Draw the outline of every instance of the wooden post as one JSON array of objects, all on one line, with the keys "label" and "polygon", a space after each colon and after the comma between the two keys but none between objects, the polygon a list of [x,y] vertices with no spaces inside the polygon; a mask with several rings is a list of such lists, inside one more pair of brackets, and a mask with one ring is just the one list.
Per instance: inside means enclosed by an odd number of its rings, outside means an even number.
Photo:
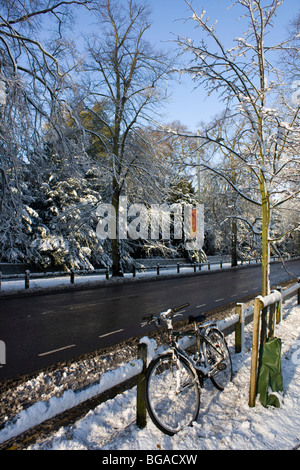
[{"label": "wooden post", "polygon": [[142,372],[138,375],[137,380],[137,400],[136,419],[136,423],[139,428],[143,429],[146,425],[146,405],[145,401],[146,387],[146,379],[147,357],[147,345],[144,343],[138,343],[138,358],[143,361],[143,365]]},{"label": "wooden post", "polygon": [[177,264],[177,273],[181,272],[180,271],[180,267],[178,262]]},{"label": "wooden post", "polygon": [[107,266],[106,271],[106,279],[109,280],[109,269]]},{"label": "wooden post", "polygon": [[262,307],[261,312],[261,329],[260,346],[260,350],[261,350],[267,339],[267,335],[268,321],[267,323],[268,317],[268,306],[266,307]]},{"label": "wooden post", "polygon": [[25,272],[25,289],[28,289],[29,288],[30,276],[30,272],[31,271],[27,270]]},{"label": "wooden post", "polygon": [[136,277],[136,267],[137,266],[133,265],[133,277]]},{"label": "wooden post", "polygon": [[159,275],[159,264],[157,264],[157,275]]},{"label": "wooden post", "polygon": [[271,304],[269,307],[269,330],[268,339],[272,338],[274,337],[275,327],[275,305],[277,309],[277,306],[277,305],[279,302],[275,304]]},{"label": "wooden post", "polygon": [[[282,316],[282,297],[281,300],[277,303],[276,310],[276,324],[279,324],[281,322]],[[276,290],[280,292],[280,294],[282,293],[282,289],[281,286],[277,287]]]},{"label": "wooden post", "polygon": [[242,351],[244,347],[244,305],[241,303],[237,303],[235,311],[237,312],[235,313],[239,315],[239,320],[235,325],[235,352],[238,353],[242,352]]},{"label": "wooden post", "polygon": [[70,280],[71,284],[74,284],[75,280],[75,272],[73,268],[72,267],[70,274]]},{"label": "wooden post", "polygon": [[263,305],[260,299],[256,297],[254,305],[253,332],[252,344],[251,361],[250,377],[249,400],[249,407],[255,407],[255,401],[257,386],[258,349],[259,343],[259,333],[260,313]]}]

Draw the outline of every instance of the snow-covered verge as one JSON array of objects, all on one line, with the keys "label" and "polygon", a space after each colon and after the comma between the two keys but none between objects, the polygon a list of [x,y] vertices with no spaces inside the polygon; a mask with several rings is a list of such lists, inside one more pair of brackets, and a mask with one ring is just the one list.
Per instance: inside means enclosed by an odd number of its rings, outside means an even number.
[{"label": "snow-covered verge", "polygon": [[282,370],[284,389],[280,408],[263,407],[257,399],[255,408],[248,407],[252,332],[252,324],[247,325],[245,333],[245,350],[239,354],[234,353],[234,335],[230,335],[227,339],[232,355],[234,375],[232,383],[222,392],[218,391],[207,381],[202,393],[200,413],[196,424],[172,437],[165,435],[158,430],[148,418],[146,429],[139,429],[136,425],[136,388],[127,391],[93,409],[84,417],[71,426],[63,427],[46,439],[28,447],[28,450],[61,450],[84,449],[119,450],[204,450],[242,449],[254,450],[261,449],[276,450],[297,448],[300,443],[300,307],[296,305],[295,297],[284,304],[283,320],[276,328],[276,336],[282,339]]},{"label": "snow-covered verge", "polygon": [[[61,276],[57,275],[56,277],[47,277],[31,278],[28,291],[66,286],[70,286],[70,276],[66,275]],[[2,278],[0,292],[9,292],[23,290],[25,287],[24,276],[21,278]],[[106,282],[106,277],[105,273],[100,273],[96,274],[81,275],[77,274],[75,277],[75,286],[80,285],[85,285],[89,283],[102,282]],[[136,275],[137,278],[152,277],[157,278],[157,273],[156,268],[145,271],[137,271]],[[177,267],[169,267],[167,268],[161,268],[160,273],[160,278],[164,275],[177,275]],[[194,270],[193,266],[180,267],[180,273],[192,274]],[[216,263],[210,265],[210,270],[215,270],[220,269],[220,263]],[[126,273],[123,279],[132,279],[133,277],[132,273]],[[222,269],[230,269],[230,263],[223,263]],[[202,266],[202,271],[208,271],[208,265]],[[110,278],[110,283],[114,280]]]}]

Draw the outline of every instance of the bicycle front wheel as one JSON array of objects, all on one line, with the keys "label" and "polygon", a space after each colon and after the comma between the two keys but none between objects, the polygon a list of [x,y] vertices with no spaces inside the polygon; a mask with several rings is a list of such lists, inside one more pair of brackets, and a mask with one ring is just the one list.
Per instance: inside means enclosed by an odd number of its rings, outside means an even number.
[{"label": "bicycle front wheel", "polygon": [[200,406],[200,386],[195,372],[185,358],[181,356],[176,357],[171,353],[159,357],[152,361],[147,369],[146,378],[147,382],[146,389],[146,403],[148,412],[155,425],[163,432],[169,435],[173,435],[192,424],[197,418]]},{"label": "bicycle front wheel", "polygon": [[211,373],[210,378],[215,387],[220,390],[224,390],[226,386],[232,379],[232,365],[230,353],[225,339],[222,333],[216,328],[211,328],[208,332],[206,336],[207,340],[204,342],[203,347]]}]

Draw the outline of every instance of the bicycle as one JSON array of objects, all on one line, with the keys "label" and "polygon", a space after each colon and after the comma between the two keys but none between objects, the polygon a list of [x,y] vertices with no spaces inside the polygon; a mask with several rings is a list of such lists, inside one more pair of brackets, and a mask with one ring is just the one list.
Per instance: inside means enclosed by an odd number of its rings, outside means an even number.
[{"label": "bicycle", "polygon": [[[145,317],[142,326],[153,324],[157,327],[164,321],[167,326],[167,340],[165,350],[152,359],[146,370],[146,406],[153,423],[163,432],[171,436],[190,425],[197,420],[200,408],[200,395],[205,381],[208,377],[217,389],[223,390],[232,378],[232,365],[230,353],[224,335],[218,328],[215,322],[211,321],[204,323],[205,315],[188,316],[189,324],[193,324],[193,329],[189,331],[174,331],[172,321],[175,316],[182,315],[179,312],[189,305],[188,303],[160,313],[158,317],[153,315]],[[196,352],[190,355],[178,345],[179,338],[187,336],[196,340]]]}]

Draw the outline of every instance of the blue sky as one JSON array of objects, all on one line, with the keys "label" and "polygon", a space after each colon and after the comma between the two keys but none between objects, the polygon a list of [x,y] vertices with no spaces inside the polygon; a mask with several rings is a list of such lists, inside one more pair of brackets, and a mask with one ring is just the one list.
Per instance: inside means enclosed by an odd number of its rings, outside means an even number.
[{"label": "blue sky", "polygon": [[[167,123],[177,120],[188,127],[192,131],[196,131],[201,121],[208,121],[218,112],[222,110],[222,103],[220,104],[217,96],[206,97],[205,90],[199,88],[195,89],[192,80],[186,77],[179,83],[168,83],[168,90],[172,95],[170,103],[164,106],[164,115],[161,119],[162,122]],[[149,0],[148,4],[152,12],[151,20],[152,26],[148,33],[147,39],[156,47],[169,49],[176,46],[172,43],[176,38],[177,34],[190,38],[196,39],[199,35],[199,31],[194,28],[195,23],[191,21],[184,22],[192,13],[184,0]],[[234,0],[193,0],[193,8],[200,13],[204,7],[210,19],[210,24],[218,20],[216,30],[220,38],[224,42],[226,47],[232,47],[232,41],[235,37],[241,37],[245,29],[245,22],[236,20],[239,15],[236,8],[226,9]],[[277,18],[273,30],[275,41],[279,41],[287,36],[287,27],[289,23],[300,11],[300,0],[285,0],[283,4],[279,9]]]},{"label": "blue sky", "polygon": [[[194,89],[195,84],[191,80],[186,78],[181,84],[170,85],[170,91],[172,90],[172,100],[166,108],[166,121],[178,120],[184,124],[192,131],[196,131],[200,121],[208,121],[218,112],[222,110],[222,105],[219,101],[217,96],[206,97],[205,89]],[[189,38],[199,38],[199,30],[194,30],[194,22],[190,21],[186,22],[183,20],[191,15],[190,11],[184,0],[150,0],[149,5],[152,10],[153,25],[149,33],[149,40],[162,46],[169,47],[165,41],[175,40],[177,33]],[[228,10],[227,7],[234,2],[231,0],[193,0],[193,7],[200,14],[203,7],[210,18],[210,25],[217,19],[216,31],[227,47],[231,47],[231,41],[236,37],[240,37],[245,29],[245,21],[238,21],[235,7]],[[283,5],[279,8],[274,29],[275,42],[287,35],[287,27],[289,23],[300,11],[300,0],[285,0]]]}]

